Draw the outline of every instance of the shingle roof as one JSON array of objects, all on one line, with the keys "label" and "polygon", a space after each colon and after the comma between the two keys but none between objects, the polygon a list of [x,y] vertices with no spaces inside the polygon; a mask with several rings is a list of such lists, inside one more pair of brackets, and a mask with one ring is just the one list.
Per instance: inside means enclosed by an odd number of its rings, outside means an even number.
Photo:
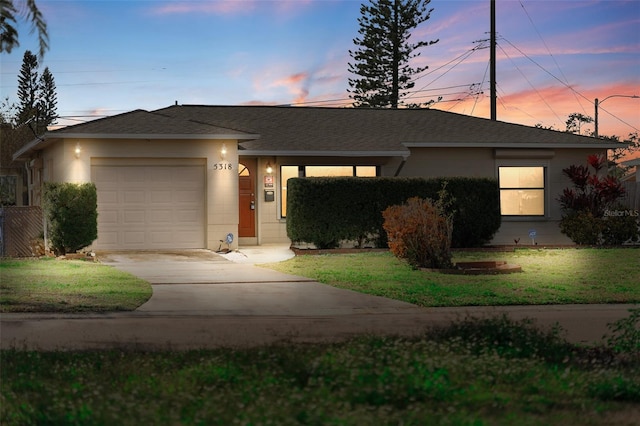
[{"label": "shingle roof", "polygon": [[261,152],[316,152],[320,151],[343,152],[392,152],[406,151],[408,146],[447,146],[538,147],[545,148],[577,146],[612,147],[611,142],[574,134],[479,118],[432,109],[371,109],[261,106],[223,106],[177,105],[154,111],[157,113],[186,120],[192,120],[260,135],[259,139],[241,142],[242,149]]},{"label": "shingle roof", "polygon": [[239,139],[245,139],[256,136],[244,132],[214,125],[209,123],[199,122],[185,118],[173,117],[138,109],[133,111],[60,129],[49,132],[47,136],[54,137],[72,137],[72,135],[93,135],[105,137],[117,137],[146,135],[191,137],[198,136],[204,137],[227,136],[233,136]]}]

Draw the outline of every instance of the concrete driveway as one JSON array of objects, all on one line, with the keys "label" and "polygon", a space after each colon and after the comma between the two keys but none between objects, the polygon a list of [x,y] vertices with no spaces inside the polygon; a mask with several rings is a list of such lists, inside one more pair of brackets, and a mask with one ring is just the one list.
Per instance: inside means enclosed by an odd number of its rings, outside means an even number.
[{"label": "concrete driveway", "polygon": [[136,312],[154,315],[257,315],[302,316],[345,315],[371,313],[384,314],[422,311],[419,307],[408,303],[331,287],[300,276],[290,275],[257,266],[251,263],[262,263],[282,260],[294,254],[278,245],[262,253],[255,247],[223,256],[206,250],[166,252],[106,253],[100,256],[101,262],[137,276],[152,283],[153,294],[150,300],[138,308]]}]

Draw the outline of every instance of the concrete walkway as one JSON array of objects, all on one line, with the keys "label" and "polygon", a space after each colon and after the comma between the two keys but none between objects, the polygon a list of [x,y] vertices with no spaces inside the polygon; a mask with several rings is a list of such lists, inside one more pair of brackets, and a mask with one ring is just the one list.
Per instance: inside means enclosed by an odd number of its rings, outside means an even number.
[{"label": "concrete walkway", "polygon": [[254,265],[279,261],[293,257],[293,253],[284,246],[247,247],[222,256],[205,250],[166,252],[102,253],[98,255],[103,263],[134,274],[152,283],[153,297],[134,312],[101,314],[2,314],[0,326],[0,348],[9,348],[51,350],[98,349],[118,347],[152,349],[185,349],[250,346],[284,341],[313,342],[342,340],[360,334],[417,335],[434,326],[443,325],[466,316],[485,317],[505,313],[514,319],[533,318],[543,328],[558,322],[567,332],[567,339],[573,342],[597,343],[607,331],[607,324],[627,316],[632,305],[581,305],[447,308],[423,308],[407,303],[335,288],[299,276],[284,274]]}]

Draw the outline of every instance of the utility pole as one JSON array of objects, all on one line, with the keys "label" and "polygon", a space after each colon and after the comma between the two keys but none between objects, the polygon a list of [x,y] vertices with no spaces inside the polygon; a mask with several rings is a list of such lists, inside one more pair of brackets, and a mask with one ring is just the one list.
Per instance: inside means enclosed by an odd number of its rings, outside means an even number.
[{"label": "utility pole", "polygon": [[491,115],[491,121],[497,121],[497,102],[496,79],[496,13],[495,0],[490,0],[491,8],[491,18],[490,41],[490,93]]}]

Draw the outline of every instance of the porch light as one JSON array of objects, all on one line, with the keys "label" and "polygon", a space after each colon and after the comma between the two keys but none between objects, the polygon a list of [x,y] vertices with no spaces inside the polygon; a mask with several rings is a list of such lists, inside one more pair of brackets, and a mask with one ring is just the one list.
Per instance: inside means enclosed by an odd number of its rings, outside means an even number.
[{"label": "porch light", "polygon": [[223,143],[221,148],[220,153],[222,159],[225,160],[226,158],[227,151],[226,144]]},{"label": "porch light", "polygon": [[270,163],[271,162],[268,162],[266,168],[266,170],[267,174],[271,174],[273,173],[273,169]]},{"label": "porch light", "polygon": [[75,156],[78,160],[80,157],[81,151],[81,147],[79,141],[76,145],[74,152],[75,154]]}]

